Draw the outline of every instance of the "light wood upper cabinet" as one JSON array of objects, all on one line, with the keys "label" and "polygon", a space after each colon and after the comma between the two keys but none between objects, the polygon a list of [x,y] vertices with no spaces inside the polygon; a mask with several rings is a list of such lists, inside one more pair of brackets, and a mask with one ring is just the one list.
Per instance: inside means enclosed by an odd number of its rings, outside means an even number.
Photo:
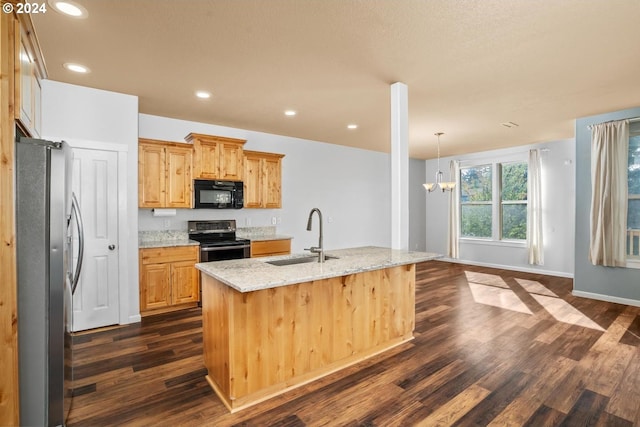
[{"label": "light wood upper cabinet", "polygon": [[194,178],[205,179],[209,179],[232,180],[239,181],[243,179],[243,147],[245,140],[201,134],[191,133],[184,139],[188,142],[193,143],[194,151]]},{"label": "light wood upper cabinet", "polygon": [[243,146],[244,142],[240,143],[235,143],[223,142],[220,146],[220,168],[219,170],[220,178],[226,180],[243,180]]},{"label": "light wood upper cabinet", "polygon": [[281,208],[282,204],[281,199],[281,161],[284,155],[280,154],[250,151],[244,150],[244,204],[245,208]]},{"label": "light wood upper cabinet", "polygon": [[139,207],[160,208],[164,207],[173,208],[190,208],[192,203],[192,161],[193,151],[191,145],[146,139],[139,139],[139,170]]},{"label": "light wood upper cabinet", "polygon": [[262,158],[247,151],[245,151],[244,174],[244,208],[260,208],[262,203],[261,197],[262,191],[262,183],[261,170]]},{"label": "light wood upper cabinet", "polygon": [[199,286],[199,276],[195,265],[199,260],[199,246],[182,246],[180,247],[165,247],[141,249],[139,254],[140,266],[140,308],[141,312],[164,309],[165,311],[188,303],[197,303],[200,297]]},{"label": "light wood upper cabinet", "polygon": [[192,163],[192,154],[193,152],[191,147],[178,147],[170,146],[166,148],[166,170],[167,174],[166,179],[167,192],[166,197],[166,203],[167,207],[191,207],[192,201],[192,179],[191,175]]},{"label": "light wood upper cabinet", "polygon": [[263,203],[265,208],[281,208],[282,203],[281,190],[281,163],[282,155],[270,155],[264,157],[262,164],[264,181],[262,186],[263,190]]},{"label": "light wood upper cabinet", "polygon": [[217,143],[212,143],[206,142],[198,144],[197,150],[194,146],[194,158],[195,162],[194,175],[195,178],[210,179],[218,178],[220,162],[220,145]]},{"label": "light wood upper cabinet", "polygon": [[23,20],[14,22],[14,48],[16,53],[14,86],[16,106],[14,110],[14,116],[25,133],[33,137],[41,137],[41,80],[46,74],[38,42],[36,38],[30,21]]},{"label": "light wood upper cabinet", "polygon": [[166,186],[165,171],[165,160],[166,156],[165,147],[159,144],[151,144],[139,142],[139,148],[138,159],[139,167],[138,171],[139,175],[139,207],[162,207],[165,203]]}]

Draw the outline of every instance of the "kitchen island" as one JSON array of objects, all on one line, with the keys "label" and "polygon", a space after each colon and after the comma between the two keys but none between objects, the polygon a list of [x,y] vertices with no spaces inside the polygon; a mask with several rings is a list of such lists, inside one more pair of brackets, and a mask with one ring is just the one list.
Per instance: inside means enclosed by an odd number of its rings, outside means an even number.
[{"label": "kitchen island", "polygon": [[[307,254],[203,263],[195,265],[201,272],[202,291],[204,362],[208,372],[207,381],[230,411],[234,412],[272,397],[380,353],[412,339],[415,320],[415,263],[440,257],[436,254],[401,251],[375,247],[364,247],[324,252],[332,258],[318,264],[317,258],[305,263]],[[269,262],[284,262],[291,265],[273,265]]]}]

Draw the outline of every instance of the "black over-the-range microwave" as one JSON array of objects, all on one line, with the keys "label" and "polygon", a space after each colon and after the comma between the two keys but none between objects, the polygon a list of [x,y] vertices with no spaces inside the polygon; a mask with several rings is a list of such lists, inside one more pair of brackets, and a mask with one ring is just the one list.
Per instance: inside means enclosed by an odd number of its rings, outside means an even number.
[{"label": "black over-the-range microwave", "polygon": [[199,209],[239,209],[243,208],[244,198],[243,181],[202,180],[194,180],[194,208]]}]

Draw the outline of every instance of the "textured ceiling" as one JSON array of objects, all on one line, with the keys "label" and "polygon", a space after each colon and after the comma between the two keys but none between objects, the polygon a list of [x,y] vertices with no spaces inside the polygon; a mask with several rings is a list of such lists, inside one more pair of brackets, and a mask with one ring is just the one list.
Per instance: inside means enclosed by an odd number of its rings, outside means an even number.
[{"label": "textured ceiling", "polygon": [[[400,81],[408,85],[410,156],[417,158],[435,158],[435,132],[445,132],[441,140],[442,156],[574,137],[573,119],[640,105],[640,0],[625,0],[229,0],[75,0],[90,12],[86,19],[72,19],[50,10],[32,18],[42,47],[50,79],[139,96],[140,112],[389,152],[390,128],[390,84]],[[81,62],[92,70],[88,75],[73,75],[61,66],[66,62]],[[193,93],[201,88],[214,94],[210,100],[197,100]],[[297,109],[297,117],[284,117],[284,109]],[[520,126],[507,128],[500,123],[512,121]],[[359,129],[347,130],[348,123],[358,123]]]}]

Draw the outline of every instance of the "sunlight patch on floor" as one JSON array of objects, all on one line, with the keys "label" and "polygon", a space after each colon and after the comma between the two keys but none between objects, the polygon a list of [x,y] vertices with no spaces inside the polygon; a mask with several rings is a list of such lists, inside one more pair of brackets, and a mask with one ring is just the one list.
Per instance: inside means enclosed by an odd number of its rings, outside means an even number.
[{"label": "sunlight patch on floor", "polygon": [[552,297],[534,294],[531,294],[534,299],[541,305],[557,320],[561,322],[585,327],[601,331],[605,331],[603,328],[565,301],[557,297]]},{"label": "sunlight patch on floor", "polygon": [[494,286],[502,288],[509,289],[509,287],[502,277],[498,276],[498,275],[475,272],[465,271],[466,278],[469,283],[473,283],[485,285]]},{"label": "sunlight patch on floor", "polygon": [[[497,275],[465,271],[465,275],[474,300],[478,303],[527,314],[534,314],[531,310],[517,295],[509,286],[503,278]],[[601,331],[605,330],[566,301],[561,298],[538,281],[516,278],[516,282],[534,298],[536,302],[558,321]]]},{"label": "sunlight patch on floor", "polygon": [[504,289],[493,286],[489,286],[482,284],[469,282],[469,286],[473,296],[474,300],[478,303],[492,306],[527,314],[533,314],[511,289]]},{"label": "sunlight patch on floor", "polygon": [[547,288],[539,282],[531,280],[515,278],[515,281],[521,285],[528,293],[533,294],[544,295],[552,297],[558,297],[555,293]]}]

